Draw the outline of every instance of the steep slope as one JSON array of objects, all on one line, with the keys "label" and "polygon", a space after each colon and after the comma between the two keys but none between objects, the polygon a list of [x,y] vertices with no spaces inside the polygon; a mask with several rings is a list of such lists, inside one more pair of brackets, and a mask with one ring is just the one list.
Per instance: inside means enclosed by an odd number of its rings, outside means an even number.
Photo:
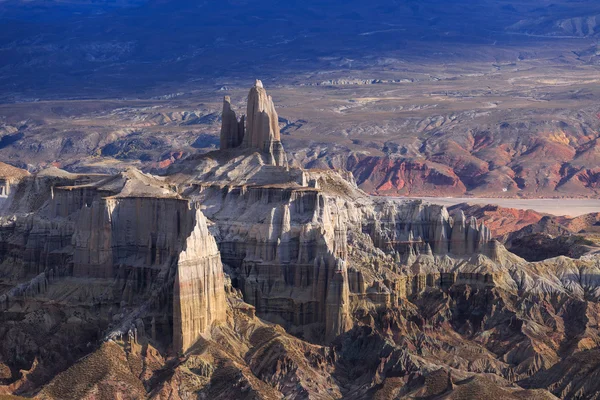
[{"label": "steep slope", "polygon": [[[152,399],[229,398],[264,399],[464,398],[499,397],[511,399],[595,398],[600,390],[578,375],[595,366],[600,339],[600,256],[592,253],[577,260],[563,256],[532,263],[512,253],[492,237],[490,229],[475,218],[421,201],[395,201],[370,197],[360,190],[349,174],[330,170],[307,170],[273,163],[272,147],[239,146],[180,160],[162,178],[131,169],[111,176],[79,175],[53,170],[22,177],[14,183],[0,218],[0,304],[3,318],[0,322],[0,393],[32,396],[42,399],[148,398]],[[562,381],[556,371],[564,371],[569,382]]]}]

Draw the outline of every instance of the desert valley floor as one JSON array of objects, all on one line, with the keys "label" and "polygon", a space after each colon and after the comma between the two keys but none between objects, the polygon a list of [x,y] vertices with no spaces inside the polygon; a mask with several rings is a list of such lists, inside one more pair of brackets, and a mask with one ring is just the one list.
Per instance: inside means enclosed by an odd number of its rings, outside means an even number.
[{"label": "desert valley floor", "polygon": [[593,0],[302,0],[232,0],[193,2],[182,0],[0,0],[0,400],[213,400],[472,400],[598,400],[600,396],[600,7]]}]

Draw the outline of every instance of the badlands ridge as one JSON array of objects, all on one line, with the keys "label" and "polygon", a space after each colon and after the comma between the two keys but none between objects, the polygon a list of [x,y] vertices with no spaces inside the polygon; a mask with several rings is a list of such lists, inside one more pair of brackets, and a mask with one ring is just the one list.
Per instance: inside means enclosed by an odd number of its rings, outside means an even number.
[{"label": "badlands ridge", "polygon": [[357,187],[350,173],[331,170],[306,170],[289,166],[282,146],[276,109],[259,80],[249,92],[246,116],[238,118],[228,98],[224,98],[220,151],[190,156],[173,164],[162,177],[130,169],[115,175],[75,174],[52,168],[33,175],[11,167],[1,168],[0,239],[0,338],[0,393],[45,399],[191,399],[304,399],[407,399],[428,398],[579,399],[600,396],[600,381],[591,378],[600,365],[600,272],[597,255],[529,262],[504,249],[484,224],[460,211],[450,216],[446,208],[418,200],[397,201],[369,197]]}]

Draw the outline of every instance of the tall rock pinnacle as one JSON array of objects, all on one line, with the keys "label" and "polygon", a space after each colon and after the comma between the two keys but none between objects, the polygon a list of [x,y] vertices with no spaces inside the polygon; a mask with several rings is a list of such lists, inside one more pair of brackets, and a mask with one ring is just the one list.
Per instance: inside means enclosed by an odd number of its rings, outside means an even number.
[{"label": "tall rock pinnacle", "polygon": [[236,147],[255,149],[262,151],[267,157],[267,164],[278,166],[287,167],[287,158],[280,140],[280,132],[277,112],[271,97],[266,92],[261,81],[257,79],[254,85],[250,90],[247,103],[247,122],[244,129],[244,116],[238,121],[235,113],[231,108],[229,97],[225,97],[223,107],[220,148],[225,149]]},{"label": "tall rock pinnacle", "polygon": [[276,141],[280,141],[280,132],[278,124],[278,117],[271,96],[268,95],[260,80],[256,80],[255,86],[251,88],[248,96],[247,109],[248,122],[247,125],[248,135],[244,138],[244,142],[247,147],[261,148],[265,148],[269,142]]},{"label": "tall rock pinnacle", "polygon": [[243,143],[243,147],[260,149],[268,154],[268,163],[273,165],[282,166],[287,166],[287,159],[280,140],[280,131],[278,123],[278,116],[272,98],[267,93],[260,80],[256,80],[255,85],[251,88],[248,96],[247,109],[247,119],[246,132]]},{"label": "tall rock pinnacle", "polygon": [[220,148],[223,149],[235,148],[240,146],[244,137],[244,116],[238,121],[237,117],[231,106],[231,101],[229,96],[225,96],[223,102],[222,123],[220,137]]}]

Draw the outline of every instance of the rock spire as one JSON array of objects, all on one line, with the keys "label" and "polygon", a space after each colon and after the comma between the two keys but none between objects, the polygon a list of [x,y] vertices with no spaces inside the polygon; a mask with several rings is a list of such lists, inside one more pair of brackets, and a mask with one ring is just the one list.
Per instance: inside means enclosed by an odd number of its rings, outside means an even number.
[{"label": "rock spire", "polygon": [[240,146],[244,137],[244,116],[238,121],[235,111],[231,108],[231,101],[229,96],[225,96],[223,102],[222,123],[220,137],[220,148],[223,149],[235,148]]},{"label": "rock spire", "polygon": [[287,158],[280,139],[280,133],[278,117],[272,98],[267,93],[260,80],[256,80],[255,84],[250,90],[247,103],[247,120],[244,128],[244,116],[239,122],[235,113],[232,109],[228,96],[224,98],[220,149],[239,147],[261,150],[266,156],[266,164],[287,167]]}]

